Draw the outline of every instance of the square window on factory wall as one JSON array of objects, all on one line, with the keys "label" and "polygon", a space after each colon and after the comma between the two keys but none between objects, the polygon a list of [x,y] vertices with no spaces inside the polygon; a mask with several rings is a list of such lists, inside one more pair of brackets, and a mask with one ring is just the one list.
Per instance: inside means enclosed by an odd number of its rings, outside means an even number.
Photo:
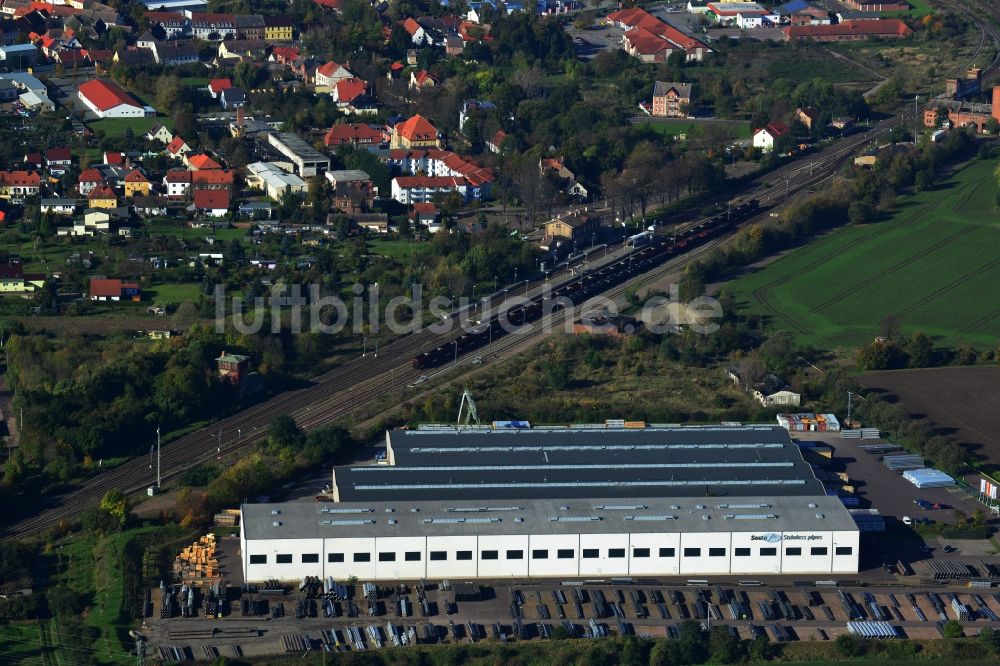
[{"label": "square window on factory wall", "polygon": [[801,547],[788,547],[785,551],[785,556],[801,556],[802,552]]},{"label": "square window on factory wall", "polygon": [[267,555],[249,555],[249,564],[267,564]]},{"label": "square window on factory wall", "polygon": [[499,560],[499,552],[496,550],[486,550],[481,552],[481,560]]},{"label": "square window on factory wall", "polygon": [[625,558],[625,548],[614,548],[608,550],[608,558]]},{"label": "square window on factory wall", "polygon": [[328,553],[328,563],[343,563],[345,560],[344,553]]},{"label": "square window on factory wall", "polygon": [[319,554],[313,554],[302,554],[301,559],[302,563],[319,563]]},{"label": "square window on factory wall", "polygon": [[814,556],[824,556],[828,554],[828,547],[811,547],[810,554]]},{"label": "square window on factory wall", "polygon": [[378,555],[378,562],[394,562],[396,559],[396,554],[393,552],[380,552]]},{"label": "square window on factory wall", "polygon": [[853,554],[853,548],[849,546],[847,547],[835,547],[835,554],[839,556],[847,556]]},{"label": "square window on factory wall", "polygon": [[548,550],[542,549],[533,549],[532,552],[532,559],[539,560],[548,558]]},{"label": "square window on factory wall", "polygon": [[276,554],[276,563],[281,564],[290,564],[293,560],[293,556],[290,554]]},{"label": "square window on factory wall", "polygon": [[633,558],[646,558],[650,557],[650,548],[633,548],[632,555]]},{"label": "square window on factory wall", "polygon": [[701,557],[701,548],[684,548],[683,553],[685,557]]},{"label": "square window on factory wall", "polygon": [[751,548],[734,548],[734,556],[739,557],[749,557],[751,554]]},{"label": "square window on factory wall", "polygon": [[443,561],[447,559],[447,551],[431,551],[429,554],[429,559],[432,561]]},{"label": "square window on factory wall", "polygon": [[353,558],[353,562],[371,562],[371,553],[354,553]]},{"label": "square window on factory wall", "polygon": [[599,558],[599,549],[582,549],[582,559],[595,559]]},{"label": "square window on factory wall", "polygon": [[724,557],[726,554],[726,548],[709,548],[709,557]]},{"label": "square window on factory wall", "polygon": [[406,561],[421,561],[421,555],[422,555],[420,551],[406,551],[404,557]]},{"label": "square window on factory wall", "polygon": [[765,548],[760,548],[760,556],[764,557],[775,556],[777,555],[777,549],[772,547]]},{"label": "square window on factory wall", "polygon": [[511,560],[520,560],[524,558],[524,552],[521,550],[506,550],[506,559]]},{"label": "square window on factory wall", "polygon": [[460,561],[468,561],[473,559],[473,551],[456,551],[456,559]]},{"label": "square window on factory wall", "polygon": [[676,548],[659,548],[659,557],[664,558],[672,558],[676,556]]},{"label": "square window on factory wall", "polygon": [[570,559],[574,558],[575,554],[573,549],[557,549],[557,558],[562,559]]}]

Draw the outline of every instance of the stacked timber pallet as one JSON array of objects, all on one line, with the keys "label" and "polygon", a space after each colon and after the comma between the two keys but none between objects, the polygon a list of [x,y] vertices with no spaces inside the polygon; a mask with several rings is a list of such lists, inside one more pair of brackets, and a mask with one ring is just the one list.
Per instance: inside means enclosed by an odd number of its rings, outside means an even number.
[{"label": "stacked timber pallet", "polygon": [[214,515],[214,521],[215,525],[226,527],[236,527],[239,523],[240,513],[240,509],[226,509]]},{"label": "stacked timber pallet", "polygon": [[194,586],[209,586],[217,584],[221,579],[221,574],[216,556],[216,540],[214,534],[207,534],[194,543],[184,548],[174,561],[173,572],[182,584]]}]

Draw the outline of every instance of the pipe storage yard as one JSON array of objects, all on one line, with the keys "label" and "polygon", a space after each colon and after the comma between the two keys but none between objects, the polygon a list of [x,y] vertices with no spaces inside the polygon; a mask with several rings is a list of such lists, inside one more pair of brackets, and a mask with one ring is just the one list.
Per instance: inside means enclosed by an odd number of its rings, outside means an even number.
[{"label": "pipe storage yard", "polygon": [[242,507],[241,546],[243,575],[249,581],[300,579],[305,576],[379,580],[737,574],[845,574],[858,572],[859,526],[837,497],[829,497],[785,429],[769,426],[600,426],[556,428],[435,427],[387,432],[387,465],[336,468],[333,481],[335,503],[246,504]]}]

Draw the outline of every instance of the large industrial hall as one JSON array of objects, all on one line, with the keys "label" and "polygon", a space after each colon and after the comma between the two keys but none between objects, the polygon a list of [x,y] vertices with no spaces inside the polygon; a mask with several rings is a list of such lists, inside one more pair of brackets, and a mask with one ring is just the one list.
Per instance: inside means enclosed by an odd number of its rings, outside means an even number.
[{"label": "large industrial hall", "polygon": [[626,426],[615,424],[567,427],[510,427],[510,423],[479,427],[434,426],[386,432],[386,464],[334,468],[332,481],[333,503],[246,504],[242,507],[241,548],[246,581],[298,579],[307,576],[376,580],[546,578],[699,575],[849,574],[858,572],[859,528],[838,497],[829,497],[786,430],[778,426]]}]

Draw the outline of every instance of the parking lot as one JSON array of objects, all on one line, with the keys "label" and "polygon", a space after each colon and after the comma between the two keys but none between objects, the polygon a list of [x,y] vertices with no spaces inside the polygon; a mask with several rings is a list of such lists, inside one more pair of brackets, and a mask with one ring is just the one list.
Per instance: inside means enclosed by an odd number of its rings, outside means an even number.
[{"label": "parking lot", "polygon": [[[771,640],[829,640],[846,631],[850,621],[876,621],[884,623],[863,626],[866,631],[890,631],[903,638],[940,638],[944,620],[961,619],[968,636],[1000,616],[1000,588],[990,588],[1000,577],[1000,562],[990,541],[951,542],[933,539],[928,545],[902,519],[903,515],[952,522],[955,508],[969,515],[981,505],[957,489],[918,489],[859,447],[883,441],[842,439],[835,433],[796,433],[795,438],[827,443],[834,452],[820,472],[845,472],[863,508],[876,508],[887,520],[889,532],[862,534],[862,572],[820,581],[803,576],[748,580],[732,576],[713,576],[711,580],[661,579],[610,579],[575,581],[478,581],[476,599],[462,598],[455,588],[413,580],[392,588],[380,583],[376,593],[366,595],[364,581],[337,581],[332,589],[315,579],[307,587],[273,584],[271,589],[242,585],[238,538],[220,539],[219,556],[229,588],[220,617],[206,617],[205,591],[198,592],[189,617],[182,617],[182,595],[175,595],[168,617],[160,618],[160,590],[151,590],[143,630],[154,649],[165,648],[161,656],[196,658],[253,656],[307,650],[376,649],[399,642],[466,642],[484,640],[529,640],[554,634],[585,637],[638,634],[659,637],[675,634],[681,621],[693,619],[724,625],[744,639],[765,633]],[[951,508],[925,511],[913,503],[916,497]],[[309,495],[321,479],[292,490]],[[882,567],[901,561],[909,567],[899,571]],[[945,545],[958,549],[945,554]]]},{"label": "parking lot", "polygon": [[[959,487],[918,489],[899,474],[890,470],[881,463],[879,455],[865,452],[860,446],[877,445],[892,446],[890,442],[877,439],[843,439],[836,433],[793,433],[795,438],[828,444],[834,451],[829,471],[846,473],[862,508],[875,508],[886,519],[887,527],[892,535],[891,539],[872,539],[870,547],[862,549],[862,567],[867,570],[880,569],[882,562],[894,562],[901,559],[912,565],[918,574],[926,570],[920,564],[934,558],[967,561],[975,566],[983,557],[995,559],[995,548],[990,541],[952,541],[936,538],[925,542],[912,528],[903,525],[904,517],[950,523],[954,523],[956,509],[968,516],[985,507]],[[923,509],[914,503],[918,498],[944,507],[940,509]],[[944,553],[945,546],[957,547],[957,552]]]},{"label": "parking lot", "polygon": [[764,587],[753,581],[718,580],[666,585],[658,581],[601,581],[573,584],[557,581],[524,583],[502,581],[483,586],[407,583],[394,587],[365,588],[361,583],[342,586],[343,592],[325,593],[322,583],[314,582],[302,590],[233,589],[223,607],[223,618],[205,617],[203,604],[196,604],[190,617],[159,618],[159,600],[154,603],[143,630],[153,646],[195,658],[222,656],[239,657],[312,650],[376,649],[396,643],[475,642],[482,640],[530,640],[555,634],[591,638],[618,635],[674,636],[681,621],[692,619],[730,627],[730,631],[746,639],[765,633],[772,641],[801,640],[830,640],[845,632],[849,621],[878,621],[890,623],[897,637],[941,638],[941,622],[961,617],[967,634],[996,622],[1000,608],[1000,593],[964,588],[836,588],[810,580]]}]

